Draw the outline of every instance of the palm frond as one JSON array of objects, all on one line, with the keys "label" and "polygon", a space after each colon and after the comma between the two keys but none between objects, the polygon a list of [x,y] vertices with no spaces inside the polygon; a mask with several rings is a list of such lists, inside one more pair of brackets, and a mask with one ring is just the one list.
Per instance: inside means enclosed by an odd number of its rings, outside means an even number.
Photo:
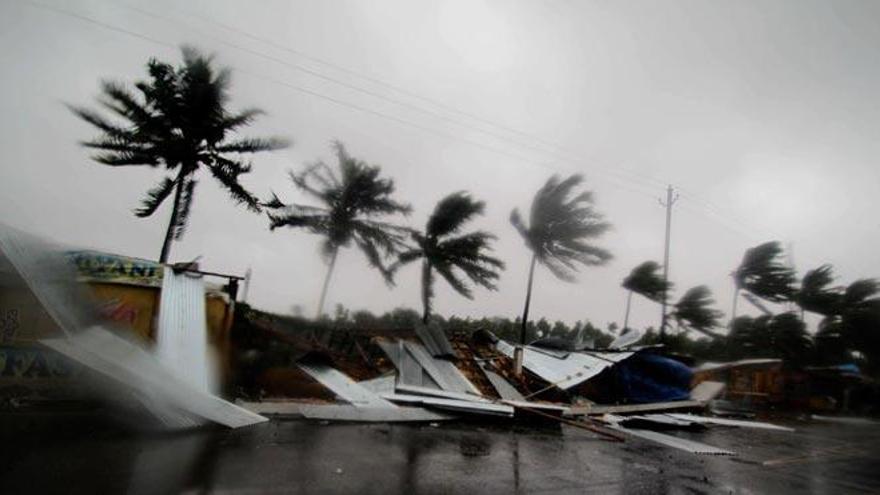
[{"label": "palm frond", "polygon": [[143,199],[141,207],[135,210],[135,215],[141,218],[151,216],[168,196],[174,191],[176,181],[167,177],[147,192],[147,197]]},{"label": "palm frond", "polygon": [[289,146],[289,142],[281,138],[274,137],[272,138],[245,138],[232,141],[215,146],[214,151],[223,153],[227,152],[240,153],[253,153],[265,151],[271,151],[283,149]]},{"label": "palm frond", "polygon": [[842,299],[840,291],[829,286],[834,282],[833,269],[831,265],[825,264],[806,273],[796,294],[796,301],[802,309],[823,315],[829,316],[838,312]]},{"label": "palm frond", "polygon": [[678,324],[687,328],[693,329],[705,334],[712,335],[709,331],[718,326],[723,315],[720,311],[710,308],[715,304],[715,300],[711,297],[711,291],[707,286],[701,285],[692,288],[687,291],[675,305],[671,314]]},{"label": "palm frond", "polygon": [[652,261],[645,261],[634,268],[624,280],[622,284],[624,288],[649,299],[656,302],[661,302],[670,289],[672,284],[664,281],[660,273],[661,267],[659,263]]},{"label": "palm frond", "polygon": [[531,206],[529,224],[526,226],[518,210],[513,209],[510,219],[512,224],[522,236],[539,261],[546,266],[557,277],[566,281],[576,281],[577,265],[591,266],[605,264],[613,257],[609,251],[591,245],[589,241],[602,235],[611,227],[594,208],[592,192],[586,191],[574,195],[575,190],[584,180],[580,175],[573,175],[563,180],[554,175],[537,192]]},{"label": "palm frond", "polygon": [[442,199],[435,207],[427,223],[426,232],[428,236],[440,237],[454,233],[460,230],[463,225],[475,217],[482,214],[485,208],[485,202],[473,200],[467,192],[460,191],[451,194]]},{"label": "palm frond", "polygon": [[795,278],[794,271],[782,262],[783,250],[778,242],[772,241],[754,247],[747,250],[741,263],[733,275],[738,288],[744,289],[758,297],[774,302],[783,302],[790,299],[793,295]]},{"label": "palm frond", "polygon": [[243,204],[249,209],[255,212],[261,211],[259,199],[243,187],[238,180],[238,176],[250,170],[250,166],[237,161],[228,159],[220,156],[215,156],[214,162],[207,167],[211,173],[227,190],[234,201],[238,203]]}]

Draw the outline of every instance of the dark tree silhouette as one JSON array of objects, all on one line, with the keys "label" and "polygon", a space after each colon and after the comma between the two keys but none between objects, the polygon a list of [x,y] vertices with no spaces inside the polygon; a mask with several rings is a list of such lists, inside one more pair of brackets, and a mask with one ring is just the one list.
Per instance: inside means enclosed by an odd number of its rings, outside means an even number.
[{"label": "dark tree silhouette", "polygon": [[321,316],[329,282],[337,257],[339,249],[353,244],[361,250],[371,265],[382,273],[387,283],[393,284],[392,274],[386,266],[384,260],[393,256],[403,247],[408,232],[407,228],[375,219],[399,213],[409,214],[411,207],[392,198],[395,188],[393,180],[380,177],[381,169],[349,155],[341,142],[335,142],[333,146],[338,160],[338,174],[321,161],[309,166],[301,173],[290,172],[290,177],[296,187],[319,202],[320,206],[293,203],[285,204],[273,193],[271,200],[264,204],[269,211],[270,226],[272,230],[282,226],[305,229],[309,232],[326,237],[322,246],[322,252],[329,266],[322,288],[317,310],[317,319]]},{"label": "dark tree silhouette", "polygon": [[661,272],[660,274],[661,265],[653,261],[645,261],[634,268],[626,278],[621,282],[623,287],[628,290],[624,323],[624,329],[628,328],[628,320],[630,312],[632,294],[635,293],[643,296],[654,302],[661,302],[672,286],[671,282],[664,281]]},{"label": "dark tree silhouette", "polygon": [[574,282],[577,265],[592,266],[606,264],[612,257],[611,252],[588,243],[593,239],[598,238],[611,227],[594,208],[593,194],[589,191],[573,194],[584,179],[579,175],[573,175],[565,180],[553,175],[536,194],[532,203],[528,227],[517,209],[512,210],[510,221],[523,238],[532,255],[529,272],[527,292],[521,324],[520,344],[524,345],[525,341],[535,264],[541,261],[558,279]]},{"label": "dark tree silhouette", "polygon": [[777,303],[791,300],[794,295],[795,274],[791,268],[785,265],[782,259],[783,251],[779,243],[774,240],[754,247],[747,250],[742,261],[733,274],[735,287],[731,321],[736,318],[737,300],[740,291],[744,290],[764,300]]},{"label": "dark tree silhouette", "polygon": [[795,295],[795,300],[802,310],[819,314],[826,317],[839,313],[842,297],[841,291],[831,286],[834,280],[832,265],[826,264],[805,273],[800,286]]},{"label": "dark tree silhouette", "polygon": [[81,145],[100,151],[92,157],[97,162],[111,166],[147,166],[164,168],[170,174],[150,190],[135,214],[139,217],[150,217],[168,197],[173,195],[173,203],[159,259],[162,264],[168,260],[172,239],[182,238],[191,208],[198,169],[205,168],[228,191],[234,201],[256,212],[260,211],[259,200],[241,185],[239,177],[251,170],[251,164],[242,159],[245,154],[274,150],[288,146],[284,140],[276,138],[236,138],[237,131],[253,122],[262,112],[256,109],[247,109],[235,114],[228,109],[230,74],[229,68],[215,68],[212,57],[203,55],[191,47],[183,47],[183,65],[178,67],[153,59],[147,63],[149,79],[135,83],[135,92],[120,83],[105,81],[101,86],[100,106],[111,114],[111,119],[97,111],[75,106],[70,107],[75,114],[101,131],[100,136]]},{"label": "dark tree silhouette", "polygon": [[436,206],[428,221],[424,232],[411,232],[416,246],[402,252],[399,256],[398,261],[392,268],[392,272],[404,265],[422,259],[422,297],[423,309],[422,322],[427,323],[431,310],[431,303],[434,293],[434,272],[439,273],[455,291],[472,300],[472,290],[462,281],[459,272],[476,284],[492,290],[496,289],[495,282],[499,277],[499,270],[504,269],[504,263],[488,254],[491,250],[490,242],[496,238],[491,233],[477,231],[464,234],[460,233],[465,224],[476,216],[483,213],[485,206],[483,202],[474,200],[466,192],[456,192],[445,197]]},{"label": "dark tree silhouette", "polygon": [[689,289],[674,306],[671,315],[678,325],[687,329],[692,329],[713,338],[719,337],[710,330],[718,326],[720,320],[724,314],[712,308],[715,302],[708,287],[703,284]]},{"label": "dark tree silhouette", "polygon": [[808,358],[812,343],[805,329],[805,325],[795,313],[788,312],[776,315],[765,315],[755,318],[745,316],[737,318],[733,322],[729,340],[734,355],[738,357],[775,357],[784,359],[787,363],[796,364],[801,364]]}]

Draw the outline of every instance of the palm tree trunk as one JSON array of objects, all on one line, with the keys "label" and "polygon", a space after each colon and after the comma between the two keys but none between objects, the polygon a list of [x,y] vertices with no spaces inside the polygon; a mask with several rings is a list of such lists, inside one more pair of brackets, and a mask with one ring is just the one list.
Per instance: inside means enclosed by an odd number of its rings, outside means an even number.
[{"label": "palm tree trunk", "polygon": [[158,263],[162,264],[166,263],[170,253],[171,242],[174,236],[174,232],[183,189],[184,177],[183,169],[181,169],[176,180],[175,193],[171,213]]},{"label": "palm tree trunk", "polygon": [[321,318],[331,275],[333,271],[337,257],[339,248],[337,245],[333,250],[333,251],[322,288],[320,296],[316,315],[315,319],[317,320]]},{"label": "palm tree trunk", "polygon": [[735,288],[732,306],[730,323],[728,327],[732,329],[734,320],[736,319],[737,307],[738,300],[739,288]]},{"label": "palm tree trunk", "polygon": [[432,287],[432,269],[430,264],[427,260],[423,261],[422,274],[422,292],[423,312],[422,323],[427,325],[430,313],[430,303]]},{"label": "palm tree trunk", "polygon": [[624,332],[628,327],[628,321],[630,312],[631,302],[633,292],[631,289],[628,293],[626,305],[625,316],[623,327]]},{"label": "palm tree trunk", "polygon": [[522,373],[523,349],[526,339],[526,334],[532,289],[534,270],[536,262],[536,254],[533,254],[530,266],[525,304],[521,325],[520,338],[520,345],[515,349],[514,362],[514,372],[515,376],[520,376]]}]

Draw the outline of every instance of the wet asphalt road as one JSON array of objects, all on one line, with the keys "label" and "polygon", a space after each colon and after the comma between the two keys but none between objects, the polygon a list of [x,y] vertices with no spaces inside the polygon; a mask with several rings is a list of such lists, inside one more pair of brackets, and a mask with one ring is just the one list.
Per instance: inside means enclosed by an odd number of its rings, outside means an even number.
[{"label": "wet asphalt road", "polygon": [[278,421],[234,431],[212,428],[184,434],[138,434],[88,416],[0,414],[0,493],[318,493],[622,493],[880,493],[880,427],[787,422],[798,429],[795,433],[715,427],[707,431],[674,434],[737,451],[736,457],[700,456],[635,439],[613,444],[577,428],[503,427],[477,424],[445,423],[437,426],[329,424],[299,420]]}]

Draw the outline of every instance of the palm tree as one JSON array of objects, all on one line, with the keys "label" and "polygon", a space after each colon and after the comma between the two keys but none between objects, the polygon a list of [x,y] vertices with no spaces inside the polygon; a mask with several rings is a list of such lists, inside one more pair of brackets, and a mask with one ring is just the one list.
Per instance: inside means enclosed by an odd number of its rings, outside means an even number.
[{"label": "palm tree", "polygon": [[102,81],[99,105],[117,119],[108,118],[97,111],[75,106],[70,107],[74,114],[99,129],[103,134],[81,145],[100,151],[92,157],[97,162],[111,166],[139,166],[162,167],[170,173],[148,192],[135,214],[138,218],[151,216],[167,198],[173,194],[173,206],[159,258],[160,263],[165,263],[169,256],[172,239],[179,240],[183,235],[193,199],[196,171],[205,167],[229,193],[234,201],[256,212],[260,211],[259,200],[239,183],[239,176],[251,171],[251,164],[244,161],[241,155],[279,149],[287,146],[286,141],[276,138],[235,138],[235,132],[253,122],[262,111],[250,108],[237,113],[228,110],[230,72],[228,68],[214,68],[212,57],[203,55],[191,47],[183,47],[183,65],[178,67],[153,59],[147,63],[149,79],[135,83],[133,92],[121,83]]},{"label": "palm tree", "polygon": [[841,291],[830,286],[834,280],[832,265],[826,264],[809,271],[805,274],[795,295],[795,300],[800,307],[802,311],[810,311],[828,317],[838,312],[842,299]]},{"label": "palm tree", "polygon": [[711,291],[705,284],[689,289],[674,306],[671,315],[679,326],[695,330],[713,338],[718,337],[710,330],[718,325],[719,320],[723,317],[723,313],[710,307],[716,303],[711,295]]},{"label": "palm tree", "polygon": [[514,209],[511,214],[510,221],[523,238],[532,255],[529,272],[526,298],[521,323],[520,344],[516,352],[516,373],[521,373],[522,347],[525,343],[535,264],[539,261],[559,279],[570,282],[575,281],[576,265],[593,266],[605,264],[612,258],[611,252],[588,243],[603,234],[611,227],[594,208],[593,192],[587,191],[572,195],[583,180],[582,176],[574,175],[564,180],[554,175],[538,191],[533,199],[528,227],[524,222],[518,210]]},{"label": "palm tree", "polygon": [[380,177],[381,170],[379,166],[372,166],[348,154],[342,143],[336,141],[333,146],[338,162],[338,174],[321,161],[309,166],[301,173],[297,174],[291,171],[289,175],[296,187],[319,202],[320,206],[293,203],[285,205],[273,192],[271,200],[264,204],[268,211],[271,230],[284,226],[296,228],[303,228],[312,233],[324,236],[322,251],[328,266],[317,308],[317,319],[321,316],[330,279],[340,248],[355,245],[363,252],[371,266],[378,269],[383,275],[387,283],[393,284],[392,275],[385,265],[383,259],[395,255],[404,244],[408,228],[381,221],[375,218],[400,213],[407,215],[412,209],[409,205],[398,202],[392,198],[395,188],[393,180]]},{"label": "palm tree", "polygon": [[737,300],[740,291],[744,290],[759,298],[778,303],[790,300],[794,294],[795,275],[793,270],[782,262],[783,251],[779,243],[774,240],[754,247],[747,250],[740,265],[733,274],[735,289],[732,309],[731,322],[736,318]]},{"label": "palm tree", "polygon": [[423,311],[422,322],[427,323],[431,309],[431,301],[433,297],[434,272],[439,273],[456,292],[472,300],[472,291],[455,272],[459,271],[476,284],[491,290],[496,290],[495,282],[499,277],[499,270],[504,269],[504,263],[488,254],[491,250],[490,243],[496,237],[489,233],[481,231],[459,234],[465,223],[484,212],[485,202],[473,200],[466,192],[456,192],[445,197],[436,206],[428,221],[424,232],[412,232],[412,237],[416,245],[400,254],[397,262],[392,268],[392,272],[404,265],[422,259],[422,294]]},{"label": "palm tree", "polygon": [[633,293],[639,294],[655,302],[661,302],[665,297],[672,284],[664,280],[660,272],[661,265],[653,261],[645,261],[634,268],[627,277],[623,280],[622,285],[628,292],[626,306],[624,325],[624,330],[628,329],[628,321]]}]

